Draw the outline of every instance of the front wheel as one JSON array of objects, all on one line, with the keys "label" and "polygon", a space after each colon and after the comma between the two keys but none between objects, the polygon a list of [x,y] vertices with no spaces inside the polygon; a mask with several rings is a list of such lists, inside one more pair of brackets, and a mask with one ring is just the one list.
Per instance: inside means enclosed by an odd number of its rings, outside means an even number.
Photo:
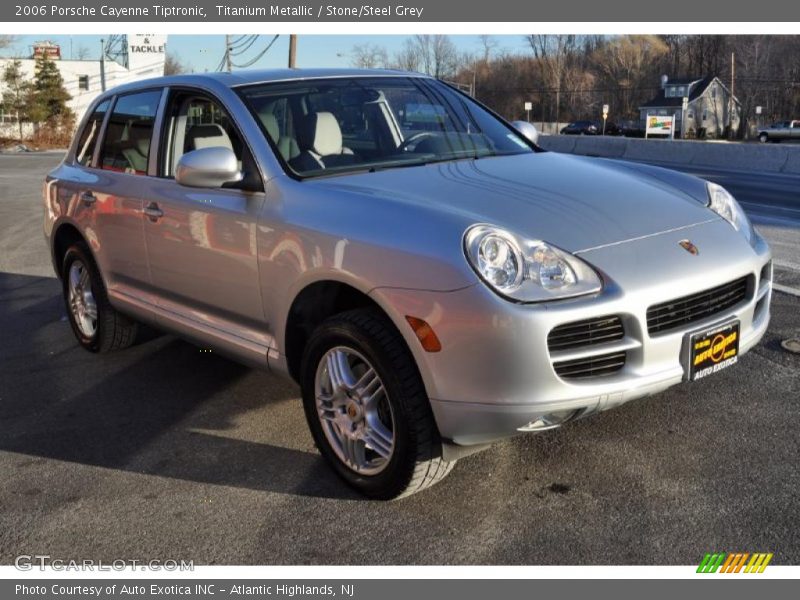
[{"label": "front wheel", "polygon": [[768,134],[764,133],[761,133],[759,136],[759,140],[761,143],[765,143],[769,141],[769,139]]},{"label": "front wheel", "polygon": [[301,383],[305,413],[316,444],[322,454],[345,481],[370,498],[391,499],[409,495],[439,482],[455,464],[441,459],[441,442],[418,370],[401,336],[389,321],[377,311],[367,309],[350,311],[328,319],[314,332],[305,349],[302,366]]}]

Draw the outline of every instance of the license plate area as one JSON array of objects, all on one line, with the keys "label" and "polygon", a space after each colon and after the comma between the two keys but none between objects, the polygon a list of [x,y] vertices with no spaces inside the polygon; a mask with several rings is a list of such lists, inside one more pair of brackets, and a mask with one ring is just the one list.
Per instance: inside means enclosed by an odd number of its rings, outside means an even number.
[{"label": "license plate area", "polygon": [[690,342],[689,363],[687,367],[689,381],[696,381],[713,374],[736,363],[739,355],[740,327],[740,321],[735,321],[725,325],[691,335]]}]

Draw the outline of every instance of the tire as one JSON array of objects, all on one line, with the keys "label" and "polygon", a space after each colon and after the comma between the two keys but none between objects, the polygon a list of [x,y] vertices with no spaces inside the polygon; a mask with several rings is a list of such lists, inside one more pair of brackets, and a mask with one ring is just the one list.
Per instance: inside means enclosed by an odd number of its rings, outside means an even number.
[{"label": "tire", "polygon": [[[109,302],[104,284],[96,264],[87,246],[83,243],[78,243],[67,249],[62,266],[62,288],[68,319],[76,338],[82,347],[91,352],[104,353],[127,348],[135,342],[138,327],[137,323],[114,309]],[[71,288],[76,281],[81,284]],[[71,289],[80,291],[71,294]]]},{"label": "tire", "polygon": [[769,138],[767,134],[765,133],[763,133],[759,135],[759,141],[762,143],[767,143],[769,140]]},{"label": "tire", "polygon": [[[386,500],[407,496],[431,486],[445,477],[456,463],[441,459],[441,441],[418,369],[403,339],[392,323],[377,310],[359,309],[340,314],[325,321],[314,331],[304,350],[301,369],[301,388],[306,417],[317,447],[338,474],[351,486],[370,498]],[[335,386],[333,371],[350,374],[337,376],[338,381],[368,381],[365,385]],[[349,438],[342,432],[349,427],[356,439]],[[347,454],[356,458],[348,463]],[[371,400],[363,399],[372,392]],[[346,361],[346,368],[341,368],[342,361]],[[355,467],[356,459],[362,463]]]}]

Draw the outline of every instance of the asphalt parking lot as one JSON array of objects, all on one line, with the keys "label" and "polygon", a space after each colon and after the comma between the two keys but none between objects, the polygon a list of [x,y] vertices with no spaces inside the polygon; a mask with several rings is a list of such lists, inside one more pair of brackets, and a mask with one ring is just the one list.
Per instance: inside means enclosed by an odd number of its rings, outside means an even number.
[{"label": "asphalt parking lot", "polygon": [[[318,456],[306,427],[297,387],[269,374],[248,369],[169,336],[155,334],[127,351],[98,358],[78,348],[69,328],[41,232],[41,176],[61,158],[56,154],[0,155],[0,474],[0,564],[11,564],[19,554],[47,554],[60,559],[183,559],[205,564],[697,564],[706,551],[775,552],[774,564],[800,563],[800,481],[798,431],[800,412],[800,356],[781,350],[780,341],[800,334],[800,296],[775,293],[771,326],[762,344],[742,359],[736,368],[548,433],[520,437],[460,461],[444,484],[393,504],[366,501],[344,487]],[[781,259],[780,278],[790,290],[800,270],[800,224],[788,218],[762,226]]]}]

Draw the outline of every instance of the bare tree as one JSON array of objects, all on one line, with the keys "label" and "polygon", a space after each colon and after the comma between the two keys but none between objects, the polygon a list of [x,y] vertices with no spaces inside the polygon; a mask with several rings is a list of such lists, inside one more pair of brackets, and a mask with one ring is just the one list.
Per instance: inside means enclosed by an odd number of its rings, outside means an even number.
[{"label": "bare tree", "polygon": [[430,41],[430,45],[432,64],[432,68],[430,74],[437,78],[450,77],[454,76],[459,64],[459,54],[455,45],[447,35],[434,35],[426,37]]},{"label": "bare tree", "polygon": [[458,70],[461,58],[455,45],[447,35],[416,35],[411,38],[406,39],[402,50],[396,54],[393,63],[397,68],[412,71],[420,71],[438,78],[452,78]]},{"label": "bare tree", "polygon": [[16,41],[16,37],[11,35],[0,35],[0,49],[4,49],[13,45]]},{"label": "bare tree", "polygon": [[595,67],[606,79],[608,83],[619,87],[617,111],[629,117],[637,110],[634,104],[639,102],[638,91],[648,86],[649,82],[655,80],[654,65],[659,65],[670,49],[663,39],[655,35],[626,35],[613,38],[594,52],[593,60]]},{"label": "bare tree", "polygon": [[413,71],[420,71],[420,59],[418,51],[415,45],[411,39],[406,39],[403,44],[403,48],[395,54],[391,63],[392,67],[400,70]]},{"label": "bare tree", "polygon": [[173,52],[167,52],[166,55],[164,65],[164,75],[176,75],[191,72],[191,66],[183,62],[179,55]]},{"label": "bare tree", "polygon": [[369,43],[353,46],[351,54],[351,65],[358,68],[387,68],[389,64],[388,52],[385,47]]},{"label": "bare tree", "polygon": [[555,91],[555,121],[559,122],[561,94],[568,71],[577,49],[577,40],[575,35],[553,35],[533,34],[526,37],[526,38],[539,64],[545,84]]},{"label": "bare tree", "polygon": [[492,36],[488,35],[480,35],[479,40],[482,50],[481,57],[484,64],[488,63],[494,50],[498,47],[498,43],[496,39]]},{"label": "bare tree", "polygon": [[88,60],[90,56],[90,50],[84,45],[80,44],[72,53],[72,58],[76,60]]}]

